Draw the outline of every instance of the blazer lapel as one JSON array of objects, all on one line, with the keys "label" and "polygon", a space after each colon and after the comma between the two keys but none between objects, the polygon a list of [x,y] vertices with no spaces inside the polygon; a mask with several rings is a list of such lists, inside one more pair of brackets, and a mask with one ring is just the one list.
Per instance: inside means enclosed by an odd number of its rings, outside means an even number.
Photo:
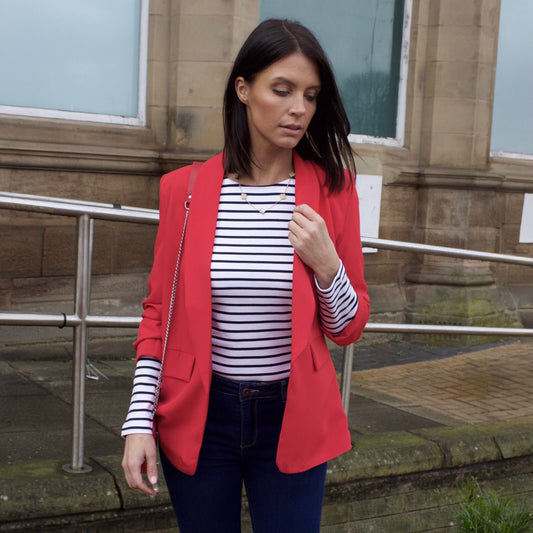
[{"label": "blazer lapel", "polygon": [[[303,350],[309,343],[317,313],[317,306],[314,289],[314,277],[312,272],[300,259],[295,252],[294,256],[293,277],[292,312],[292,359],[296,359]],[[295,205],[306,204],[318,212],[320,197],[320,180],[313,165],[301,159],[298,154],[294,153],[295,177]]]},{"label": "blazer lapel", "polygon": [[210,374],[211,360],[211,260],[218,213],[218,207],[223,176],[222,157],[219,155],[207,161],[200,169],[193,190],[187,230],[186,243],[183,251],[185,311],[191,337],[193,343],[192,347],[205,377]]}]

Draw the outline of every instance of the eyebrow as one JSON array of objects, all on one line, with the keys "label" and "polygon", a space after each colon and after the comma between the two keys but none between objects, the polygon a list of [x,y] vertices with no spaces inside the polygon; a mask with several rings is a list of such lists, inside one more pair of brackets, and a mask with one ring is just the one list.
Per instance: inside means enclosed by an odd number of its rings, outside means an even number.
[{"label": "eyebrow", "polygon": [[[289,79],[286,78],[281,76],[277,76],[279,77],[274,78],[274,81],[280,81],[288,84],[292,86],[295,86],[295,83]],[[306,90],[312,89],[316,89],[320,90],[321,89],[321,85],[319,84],[317,85],[315,85],[307,87]]]}]

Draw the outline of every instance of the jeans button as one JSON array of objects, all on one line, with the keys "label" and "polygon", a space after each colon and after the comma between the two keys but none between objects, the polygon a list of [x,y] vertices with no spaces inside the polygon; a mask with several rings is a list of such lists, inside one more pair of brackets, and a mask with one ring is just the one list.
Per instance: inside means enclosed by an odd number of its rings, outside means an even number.
[{"label": "jeans button", "polygon": [[243,396],[245,397],[249,397],[251,393],[252,392],[250,388],[245,388],[243,391]]}]

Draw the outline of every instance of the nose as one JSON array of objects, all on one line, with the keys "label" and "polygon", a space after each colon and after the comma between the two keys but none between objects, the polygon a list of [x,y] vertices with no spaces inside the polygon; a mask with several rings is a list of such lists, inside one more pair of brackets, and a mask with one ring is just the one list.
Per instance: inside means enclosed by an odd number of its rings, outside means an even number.
[{"label": "nose", "polygon": [[295,94],[292,102],[291,109],[291,114],[299,116],[304,114],[306,112],[305,99],[303,94]]}]

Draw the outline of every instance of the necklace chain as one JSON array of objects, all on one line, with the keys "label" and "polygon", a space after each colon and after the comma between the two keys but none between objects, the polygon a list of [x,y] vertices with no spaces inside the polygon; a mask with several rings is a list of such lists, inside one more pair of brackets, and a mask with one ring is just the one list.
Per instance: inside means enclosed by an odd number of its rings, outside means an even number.
[{"label": "necklace chain", "polygon": [[276,202],[269,206],[264,208],[259,208],[248,200],[248,195],[244,192],[240,183],[238,183],[239,188],[241,193],[240,196],[246,203],[256,210],[262,215],[263,215],[277,205],[282,201],[286,199],[286,193],[289,187],[291,180],[295,176],[295,172],[290,171],[288,181],[282,193],[279,194],[279,198]]}]

